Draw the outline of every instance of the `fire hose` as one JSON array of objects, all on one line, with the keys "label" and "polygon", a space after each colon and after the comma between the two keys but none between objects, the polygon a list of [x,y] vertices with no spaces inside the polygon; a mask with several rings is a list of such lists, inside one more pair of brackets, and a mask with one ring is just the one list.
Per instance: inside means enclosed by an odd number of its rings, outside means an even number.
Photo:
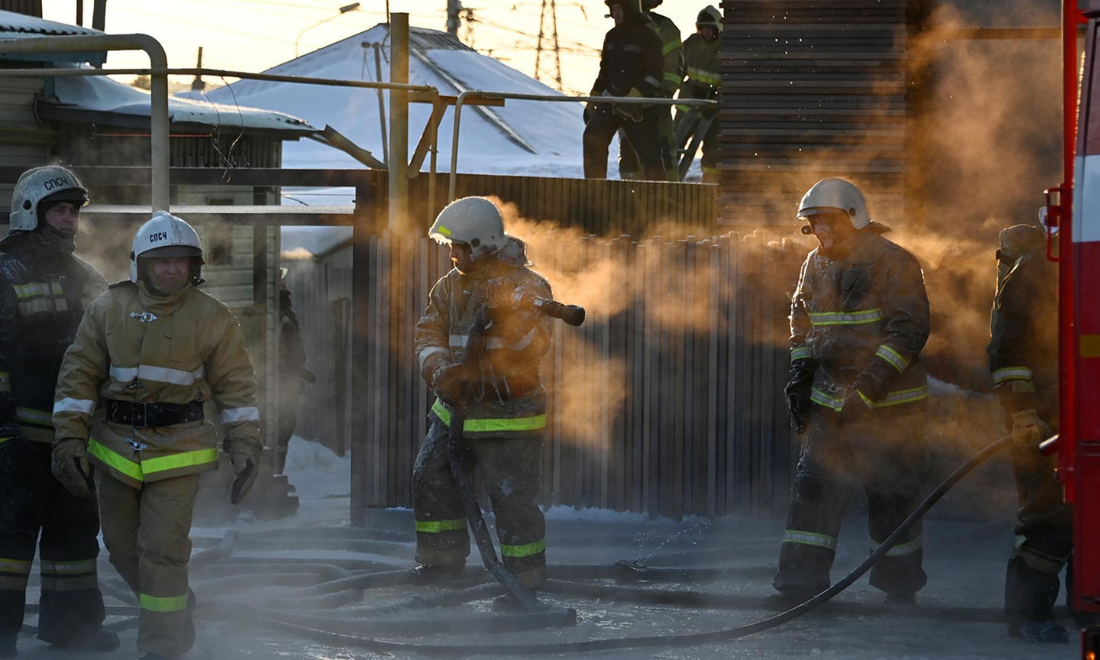
[{"label": "fire hose", "polygon": [[[417,653],[439,657],[461,657],[511,654],[525,656],[593,652],[637,648],[686,647],[735,640],[776,627],[806,614],[844,591],[882,559],[910,528],[926,514],[940,499],[964,477],[989,458],[1012,445],[1012,436],[1006,436],[990,444],[967,460],[938,485],[878,548],[842,579],[808,600],[789,610],[750,624],[705,633],[601,639],[570,642],[555,642],[536,644],[511,644],[435,645],[395,642],[338,633],[285,621],[275,621],[266,617],[251,617],[258,623],[296,632],[314,639],[379,652]],[[488,532],[482,527],[483,534],[488,538]]]}]

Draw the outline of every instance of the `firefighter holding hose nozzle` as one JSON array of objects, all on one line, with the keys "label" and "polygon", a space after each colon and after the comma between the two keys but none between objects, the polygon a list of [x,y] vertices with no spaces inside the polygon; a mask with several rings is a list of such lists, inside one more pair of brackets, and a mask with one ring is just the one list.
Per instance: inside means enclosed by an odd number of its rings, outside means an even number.
[{"label": "firefighter holding hose nozzle", "polygon": [[[547,301],[552,297],[550,284],[530,267],[524,242],[505,233],[500,209],[485,197],[468,197],[454,201],[439,214],[428,235],[448,247],[454,267],[431,290],[428,306],[416,327],[415,344],[422,375],[437,397],[431,408],[429,429],[414,466],[412,491],[416,530],[418,573],[429,582],[460,574],[470,550],[465,511],[450,470],[448,448],[452,413],[460,408],[465,414],[463,430],[466,451],[480,467],[496,518],[503,564],[526,588],[537,588],[545,582],[545,520],[535,500],[541,486],[541,459],[546,416],[546,396],[538,369],[552,340],[552,320],[534,305],[520,304],[527,300]],[[472,340],[484,344],[477,360],[463,360]]]},{"label": "firefighter holding hose nozzle", "polygon": [[[929,305],[920,264],[913,255],[882,236],[889,229],[871,220],[861,191],[843,179],[830,178],[817,182],[802,199],[797,217],[808,222],[802,233],[813,233],[821,244],[805,260],[791,303],[790,381],[786,389],[788,410],[802,438],[791,503],[774,586],[780,592],[768,598],[767,607],[789,609],[828,588],[842,519],[857,479],[867,493],[869,533],[874,551],[921,502],[919,474],[925,451],[927,376],[919,358],[929,333]],[[915,524],[871,571],[870,583],[886,593],[885,603],[916,604],[915,594],[927,583],[922,566],[921,526]]]}]

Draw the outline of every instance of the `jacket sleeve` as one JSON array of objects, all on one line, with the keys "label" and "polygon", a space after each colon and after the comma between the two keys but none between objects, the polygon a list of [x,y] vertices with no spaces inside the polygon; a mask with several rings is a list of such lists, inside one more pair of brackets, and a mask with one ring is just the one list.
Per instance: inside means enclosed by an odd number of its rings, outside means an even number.
[{"label": "jacket sleeve", "polygon": [[239,441],[256,446],[262,447],[259,410],[256,397],[257,387],[254,368],[246,348],[244,336],[239,323],[230,311],[224,309],[220,339],[205,364],[206,377],[212,391],[212,397],[219,411],[219,419],[225,431],[225,444]]},{"label": "jacket sleeve", "polygon": [[885,267],[880,296],[885,323],[881,340],[870,362],[856,380],[855,389],[867,400],[874,403],[886,396],[890,386],[920,354],[924,347],[930,333],[930,312],[923,274],[918,261],[911,254],[902,251],[900,257],[891,259]]},{"label": "jacket sleeve", "polygon": [[92,417],[99,402],[99,387],[107,379],[110,360],[106,344],[103,311],[99,299],[88,306],[78,327],[74,341],[65,352],[56,386],[52,419],[55,429],[55,439],[76,438],[87,440],[92,426]]},{"label": "jacket sleeve", "polygon": [[638,86],[638,91],[645,97],[656,97],[663,80],[664,70],[664,62],[662,54],[662,43],[660,37],[652,30],[646,29],[642,52],[644,59],[644,75]]},{"label": "jacket sleeve", "polygon": [[608,77],[607,74],[607,62],[608,40],[606,36],[602,47],[599,71],[591,89],[590,96],[596,96],[600,95],[606,90]]},{"label": "jacket sleeve", "polygon": [[[516,360],[528,364],[541,362],[549,348],[553,334],[553,320],[542,314],[532,310],[519,312],[512,315],[489,333],[490,336],[500,336],[503,341],[504,348],[512,353]],[[553,295],[551,287],[545,279],[537,277],[521,285],[525,292],[544,299],[552,299]]]},{"label": "jacket sleeve", "polygon": [[5,278],[0,278],[0,438],[9,438],[18,435],[18,428],[16,424],[16,408],[11,388],[11,361],[15,344],[17,304],[14,289]]},{"label": "jacket sleeve", "polygon": [[1031,257],[1023,257],[1007,276],[994,303],[994,311],[991,327],[991,341],[987,348],[993,385],[1007,412],[1011,413],[1037,407],[1037,396],[1033,376],[1035,370],[1039,365],[1035,364],[1035,355],[1027,349],[1035,344],[1034,328],[1031,323],[1034,302],[1041,293],[1027,285],[1040,278],[1029,272],[1027,261]]},{"label": "jacket sleeve", "polygon": [[449,316],[450,282],[446,276],[438,281],[430,292],[428,305],[416,326],[414,336],[414,345],[417,355],[422,376],[430,383],[430,375],[441,366],[453,362],[449,341],[450,321]]},{"label": "jacket sleeve", "polygon": [[671,97],[679,87],[685,72],[685,65],[684,54],[679,30],[672,26],[667,41],[662,40],[663,74],[660,90],[663,94]]},{"label": "jacket sleeve", "polygon": [[801,267],[798,283],[791,299],[790,325],[791,333],[789,341],[791,354],[790,358],[792,363],[799,360],[812,358],[809,348],[806,344],[807,335],[812,326],[810,322],[804,299],[802,294],[810,261],[809,256]]}]

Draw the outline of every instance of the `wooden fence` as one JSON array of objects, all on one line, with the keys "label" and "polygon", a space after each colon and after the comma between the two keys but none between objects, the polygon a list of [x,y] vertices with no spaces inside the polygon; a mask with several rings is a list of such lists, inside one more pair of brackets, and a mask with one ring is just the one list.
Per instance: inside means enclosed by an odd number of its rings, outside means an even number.
[{"label": "wooden fence", "polygon": [[[763,236],[729,234],[706,240],[569,239],[532,246],[535,268],[549,277],[559,300],[584,303],[591,314],[580,330],[560,324],[541,373],[550,395],[550,424],[544,449],[542,504],[633,511],[672,517],[743,512],[773,513],[786,507],[795,449],[781,395],[787,369],[787,292],[793,288],[803,252],[765,243]],[[353,429],[352,521],[361,521],[367,507],[411,506],[410,485],[413,462],[426,429],[429,393],[419,375],[412,334],[432,284],[450,267],[443,250],[426,239],[385,235],[370,238],[366,248],[371,296],[364,318],[367,324],[366,401],[354,401],[365,423]]]}]

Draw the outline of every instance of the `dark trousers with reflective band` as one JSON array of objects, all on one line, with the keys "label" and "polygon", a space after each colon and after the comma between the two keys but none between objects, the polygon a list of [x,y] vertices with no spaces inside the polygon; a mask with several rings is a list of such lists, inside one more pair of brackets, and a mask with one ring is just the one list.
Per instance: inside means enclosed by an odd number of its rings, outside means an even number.
[{"label": "dark trousers with reflective band", "polygon": [[78,498],[69,493],[52,475],[50,467],[50,445],[22,439],[0,442],[0,576],[0,636],[17,634],[23,622],[27,586],[37,543],[39,547],[41,589],[38,637],[48,642],[62,644],[89,629],[99,627],[105,618],[102,596],[98,588],[96,565],[99,548],[97,537],[99,526],[95,497]]},{"label": "dark trousers with reflective band", "polygon": [[148,483],[137,489],[101,474],[98,480],[104,539],[112,564],[138,597],[140,608],[140,622],[137,646],[139,652],[175,656],[186,652],[185,632],[189,592],[187,567],[192,546],[189,536],[194,504],[199,485],[199,474],[194,474]]},{"label": "dark trousers with reflective band", "polygon": [[[802,443],[785,535],[774,585],[780,591],[818,592],[828,587],[843,515],[850,501],[856,482],[863,482],[868,502],[868,521],[873,550],[892,533],[919,504],[921,495],[919,478],[925,459],[925,404],[917,403],[877,409],[854,423],[838,420],[838,415],[819,407],[811,411]],[[919,521],[871,571],[870,583],[884,592],[902,594],[915,593],[925,585],[927,578],[922,568],[921,525]]]},{"label": "dark trousers with reflective band", "polygon": [[[541,463],[543,436],[542,431],[528,431],[505,438],[478,438],[466,436],[467,462],[471,469],[475,463],[479,466],[495,514],[503,564],[523,583],[532,587],[540,586],[545,580],[545,520],[535,500],[541,487]],[[451,475],[447,450],[449,428],[433,417],[429,429],[414,466],[412,491],[417,533],[416,560],[423,565],[460,564],[468,556],[470,545],[464,511]]]},{"label": "dark trousers with reflective band", "polygon": [[622,128],[641,164],[642,170],[647,180],[661,181],[667,178],[661,156],[658,127],[659,123],[656,112],[651,108],[644,111],[642,120],[637,122],[624,118],[613,112],[608,104],[595,105],[583,135],[584,174],[586,178],[604,179],[607,175],[607,163],[609,146],[616,132]]},{"label": "dark trousers with reflective band", "polygon": [[[1063,502],[1062,489],[1054,470],[1056,462],[1054,458],[1042,456],[1037,450],[1027,451],[1013,446],[1012,461],[1021,506],[1017,518],[1015,546],[1010,556],[1006,573],[1005,612],[1013,619],[1019,621],[1052,619],[1054,606],[1060,590],[1059,574],[1069,559],[1073,547],[1072,508]],[[1067,573],[1067,585],[1071,584],[1071,579]]]},{"label": "dark trousers with reflective band", "polygon": [[[654,107],[654,112],[657,116],[658,134],[658,144],[662,161],[668,177],[674,181],[678,180],[677,169],[678,158],[674,158],[672,112],[669,106]],[[618,165],[621,179],[640,179],[643,171],[633,147],[624,131],[620,129],[619,134],[619,158]]]}]

